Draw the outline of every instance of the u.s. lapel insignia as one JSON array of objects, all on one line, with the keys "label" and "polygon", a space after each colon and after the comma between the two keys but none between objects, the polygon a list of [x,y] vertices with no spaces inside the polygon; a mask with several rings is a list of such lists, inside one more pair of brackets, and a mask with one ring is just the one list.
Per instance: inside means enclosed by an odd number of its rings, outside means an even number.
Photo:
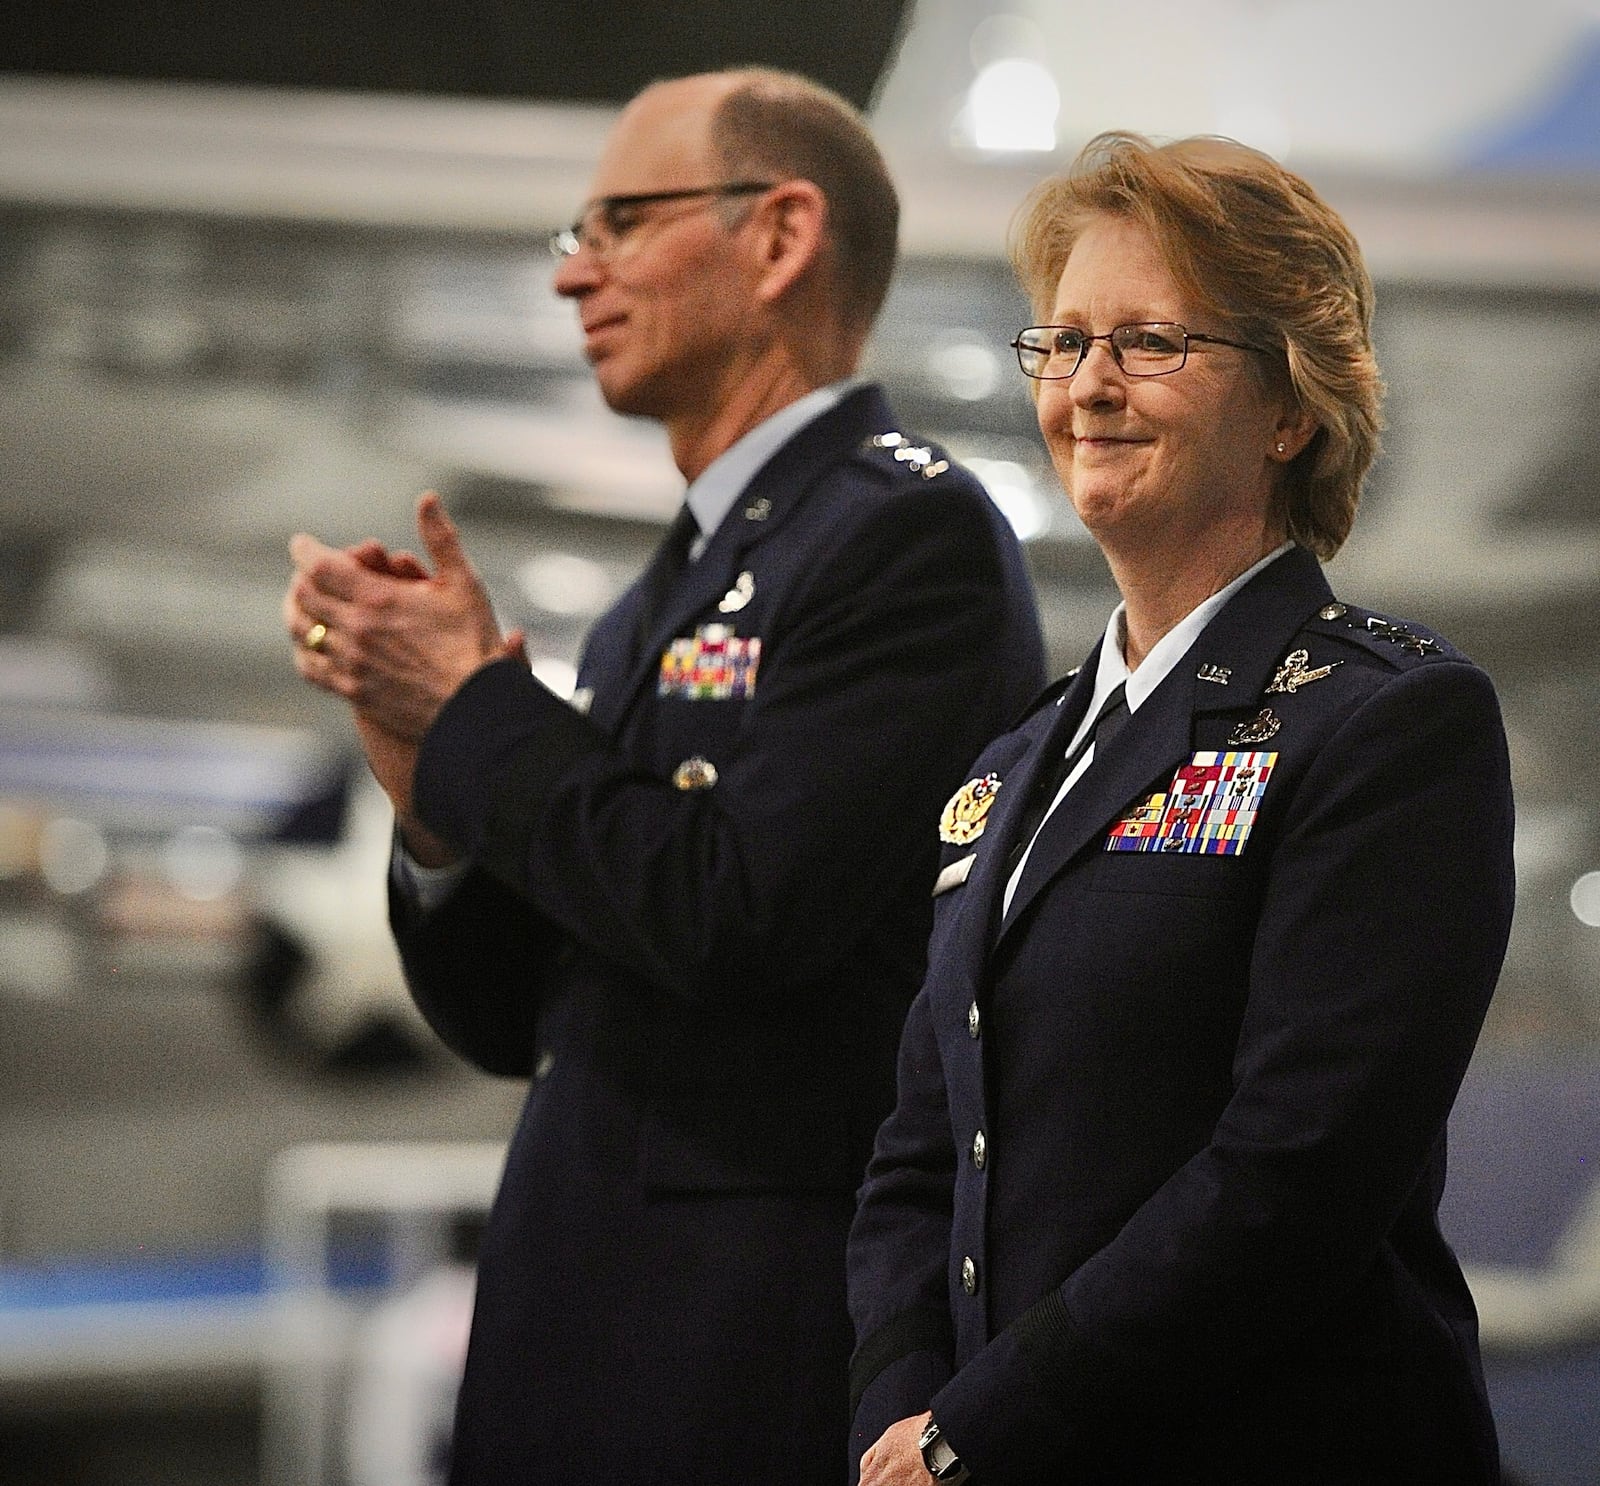
[{"label": "u.s. lapel insignia", "polygon": [[1293,651],[1286,657],[1265,689],[1267,693],[1295,693],[1300,687],[1324,678],[1336,667],[1343,664],[1341,659],[1316,668],[1308,668],[1309,651],[1303,648]]},{"label": "u.s. lapel insignia", "polygon": [[755,588],[754,575],[748,570],[740,572],[734,584],[724,595],[717,605],[719,612],[726,613],[738,612],[748,605],[754,594]]},{"label": "u.s. lapel insignia", "polygon": [[960,846],[970,844],[984,832],[987,816],[1002,782],[996,774],[990,773],[963,784],[945,805],[939,821],[939,838],[943,843]]},{"label": "u.s. lapel insignia", "polygon": [[1275,752],[1202,751],[1177,770],[1168,789],[1152,794],[1112,826],[1103,849],[1108,852],[1145,852],[1239,856],[1244,849],[1278,756]]},{"label": "u.s. lapel insignia", "polygon": [[739,638],[729,625],[710,624],[700,626],[692,637],[674,638],[661,657],[657,687],[657,697],[687,700],[747,700],[753,696],[763,643],[759,637]]},{"label": "u.s. lapel insignia", "polygon": [[1229,735],[1229,745],[1235,747],[1267,741],[1277,734],[1283,724],[1270,707],[1264,707],[1252,718],[1237,725]]},{"label": "u.s. lapel insignia", "polygon": [[1208,663],[1199,665],[1195,679],[1224,686],[1228,685],[1231,675],[1231,668]]}]

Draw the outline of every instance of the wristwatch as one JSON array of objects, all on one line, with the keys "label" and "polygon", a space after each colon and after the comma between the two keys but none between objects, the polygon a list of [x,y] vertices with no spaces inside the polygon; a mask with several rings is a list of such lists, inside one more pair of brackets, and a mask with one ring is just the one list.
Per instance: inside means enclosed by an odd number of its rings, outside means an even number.
[{"label": "wristwatch", "polygon": [[930,1416],[919,1437],[919,1446],[925,1466],[934,1480],[952,1486],[959,1486],[969,1480],[969,1473],[943,1435],[938,1423]]}]

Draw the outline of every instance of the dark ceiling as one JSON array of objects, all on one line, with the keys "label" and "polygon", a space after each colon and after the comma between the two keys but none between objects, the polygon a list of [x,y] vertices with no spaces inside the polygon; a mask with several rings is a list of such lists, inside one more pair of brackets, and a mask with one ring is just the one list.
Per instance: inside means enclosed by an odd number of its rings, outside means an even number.
[{"label": "dark ceiling", "polygon": [[461,0],[443,7],[434,0],[301,0],[295,7],[255,0],[220,6],[213,0],[164,0],[142,6],[105,6],[89,0],[31,0],[9,24],[7,69],[27,73],[620,104],[652,79],[754,62],[799,71],[826,83],[864,108],[897,43],[907,0],[810,0],[803,6],[755,6],[747,0],[699,0],[690,4],[652,6],[633,0]]}]

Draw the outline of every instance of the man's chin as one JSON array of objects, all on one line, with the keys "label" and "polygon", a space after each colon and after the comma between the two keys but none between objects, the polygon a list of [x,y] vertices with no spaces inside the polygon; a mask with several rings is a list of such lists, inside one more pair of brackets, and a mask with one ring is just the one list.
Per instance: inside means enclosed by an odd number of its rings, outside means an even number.
[{"label": "man's chin", "polygon": [[609,366],[604,361],[593,364],[596,383],[603,399],[609,408],[616,413],[632,416],[654,417],[658,415],[660,399],[651,395],[649,384],[622,374],[621,368]]}]

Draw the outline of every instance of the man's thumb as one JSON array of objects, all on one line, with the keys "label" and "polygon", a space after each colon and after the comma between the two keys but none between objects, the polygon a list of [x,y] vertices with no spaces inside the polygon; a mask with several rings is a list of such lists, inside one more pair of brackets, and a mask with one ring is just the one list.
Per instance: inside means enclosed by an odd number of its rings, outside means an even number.
[{"label": "man's thumb", "polygon": [[458,531],[446,513],[442,502],[436,493],[429,491],[419,499],[417,510],[417,524],[422,541],[434,563],[438,576],[444,576],[452,572],[470,572],[471,568],[461,543]]}]

